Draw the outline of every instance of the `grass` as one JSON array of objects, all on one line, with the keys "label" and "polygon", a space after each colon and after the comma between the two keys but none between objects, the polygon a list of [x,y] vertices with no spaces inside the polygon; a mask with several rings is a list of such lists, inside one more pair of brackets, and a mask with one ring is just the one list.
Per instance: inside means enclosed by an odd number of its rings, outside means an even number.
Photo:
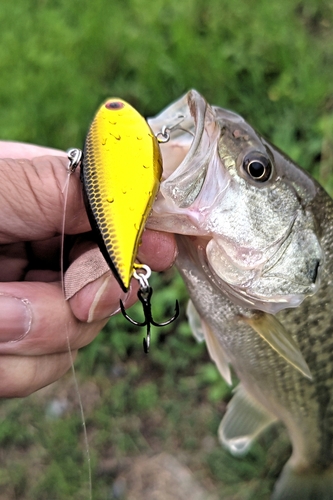
[{"label": "grass", "polygon": [[[119,96],[129,101],[146,116],[153,115],[190,88],[196,88],[212,103],[235,110],[315,176],[333,193],[332,159],[333,153],[333,61],[332,2],[318,0],[255,0],[239,3],[222,0],[112,0],[15,0],[2,0],[0,8],[0,137],[63,148],[82,145],[89,123],[97,107],[106,96]],[[92,455],[94,499],[125,499],[130,491],[132,464],[141,457],[166,451],[188,467],[209,493],[224,499],[266,499],[289,451],[284,433],[271,430],[244,459],[231,458],[219,445],[216,437],[218,425],[231,394],[208,359],[205,347],[193,341],[183,313],[179,322],[160,332],[153,330],[152,348],[148,358],[142,353],[141,336],[119,317],[114,318],[94,342],[82,351],[77,364]],[[25,400],[2,401],[0,408],[0,499],[87,499],[87,473],[81,423],[71,375]],[[172,313],[175,298],[179,298],[184,312],[187,294],[179,277],[170,272],[162,278],[155,277],[155,316],[162,319]]]}]

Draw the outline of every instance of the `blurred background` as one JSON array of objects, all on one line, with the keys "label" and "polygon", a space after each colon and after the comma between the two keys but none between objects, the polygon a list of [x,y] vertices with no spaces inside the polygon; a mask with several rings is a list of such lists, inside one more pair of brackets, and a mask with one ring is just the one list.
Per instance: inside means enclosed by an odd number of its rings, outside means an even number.
[{"label": "blurred background", "polygon": [[[106,97],[117,96],[127,100],[145,116],[152,116],[193,87],[203,94],[210,103],[232,109],[242,115],[259,131],[315,176],[333,194],[333,2],[326,0],[248,0],[244,2],[216,0],[0,0],[0,138],[28,142],[65,149],[82,146],[88,127],[97,108]],[[271,488],[290,452],[284,430],[275,427],[266,433],[246,457],[237,460],[223,450],[217,441],[217,430],[231,393],[209,360],[205,347],[193,339],[185,319],[186,291],[176,271],[172,270],[161,276],[154,276],[154,315],[162,320],[171,313],[176,298],[181,300],[181,319],[161,331],[153,330],[151,351],[147,357],[142,350],[142,332],[132,328],[122,317],[113,318],[97,339],[80,353],[76,366],[89,437],[94,500],[169,500],[268,499]],[[68,374],[57,383],[23,400],[2,401],[0,405],[0,499],[64,500],[89,498],[87,461],[82,432],[82,422],[72,375]],[[141,314],[139,307],[130,314]]]}]

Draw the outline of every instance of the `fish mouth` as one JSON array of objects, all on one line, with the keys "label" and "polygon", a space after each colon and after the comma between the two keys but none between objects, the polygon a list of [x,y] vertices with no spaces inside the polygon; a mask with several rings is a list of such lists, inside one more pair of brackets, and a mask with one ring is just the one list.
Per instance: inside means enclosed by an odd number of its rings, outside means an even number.
[{"label": "fish mouth", "polygon": [[[274,314],[285,308],[296,307],[308,296],[313,295],[318,290],[323,259],[323,254],[311,222],[311,216],[302,206],[291,212],[281,228],[273,231],[268,242],[263,238],[253,245],[247,239],[247,225],[243,229],[243,241],[235,237],[238,227],[232,224],[236,200],[245,199],[244,191],[231,175],[219,152],[219,142],[224,124],[236,122],[239,129],[245,122],[235,113],[209,106],[200,94],[192,90],[156,117],[147,121],[158,138],[168,135],[170,140],[161,146],[163,161],[163,175],[159,193],[147,224],[148,228],[180,234],[183,241],[187,240],[186,251],[194,247],[197,257],[196,263],[202,267],[208,279],[233,302],[243,307],[256,309]],[[226,231],[227,219],[230,225]]]},{"label": "fish mouth", "polygon": [[[152,213],[148,221],[147,227],[163,231],[173,232],[177,225],[177,233],[191,235],[206,235],[211,234],[212,229],[205,226],[205,221],[212,206],[217,204],[230,183],[230,177],[221,162],[218,152],[218,143],[220,136],[220,129],[213,109],[197,91],[191,90],[184,96],[160,113],[157,117],[148,119],[149,124],[158,139],[162,137],[161,149],[163,164],[163,172],[160,190],[153,207]],[[210,177],[214,177],[214,185],[205,190],[208,167]],[[169,140],[164,143],[162,138],[167,134]]]}]

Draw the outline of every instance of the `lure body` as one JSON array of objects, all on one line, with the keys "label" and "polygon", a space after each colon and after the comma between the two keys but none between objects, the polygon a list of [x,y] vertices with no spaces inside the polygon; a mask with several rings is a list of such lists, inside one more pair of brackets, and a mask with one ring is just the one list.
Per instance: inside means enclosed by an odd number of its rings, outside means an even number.
[{"label": "lure body", "polygon": [[81,174],[89,217],[92,226],[96,231],[100,248],[123,290],[128,290],[133,271],[133,267],[144,226],[157,193],[162,172],[162,162],[158,142],[144,118],[129,104],[119,98],[110,98],[102,105],[96,114],[88,132],[85,143]]}]

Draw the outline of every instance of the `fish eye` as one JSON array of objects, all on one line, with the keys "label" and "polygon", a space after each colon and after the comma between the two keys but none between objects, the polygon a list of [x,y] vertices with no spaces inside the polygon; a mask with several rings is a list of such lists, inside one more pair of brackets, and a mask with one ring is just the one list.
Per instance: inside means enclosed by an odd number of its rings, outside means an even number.
[{"label": "fish eye", "polygon": [[260,182],[264,182],[268,180],[271,176],[273,169],[271,161],[268,157],[263,154],[259,152],[251,152],[244,158],[243,163],[243,168],[246,173],[254,180]]}]

